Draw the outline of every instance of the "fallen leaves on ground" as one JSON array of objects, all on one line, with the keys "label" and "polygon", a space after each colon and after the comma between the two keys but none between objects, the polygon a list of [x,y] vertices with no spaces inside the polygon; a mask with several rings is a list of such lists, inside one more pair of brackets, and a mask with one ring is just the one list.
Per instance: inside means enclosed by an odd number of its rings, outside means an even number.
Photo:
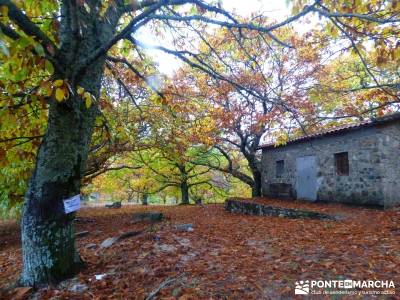
[{"label": "fallen leaves on ground", "polygon": [[[120,209],[88,208],[82,209],[78,216],[77,231],[90,231],[88,235],[81,237],[77,240],[79,250],[88,267],[73,279],[88,287],[80,292],[73,292],[60,286],[43,289],[36,293],[40,299],[144,299],[164,283],[169,283],[159,290],[155,299],[275,299],[294,296],[294,283],[299,280],[332,280],[336,279],[373,280],[393,280],[397,287],[400,283],[400,210],[380,210],[332,204],[321,204],[265,199],[257,199],[265,204],[285,207],[305,209],[344,216],[343,221],[327,221],[273,217],[263,217],[234,214],[225,211],[222,205],[154,207],[133,206]],[[21,267],[21,255],[20,246],[15,237],[18,231],[17,224],[0,224],[1,243],[0,256],[0,286],[5,287],[16,279]],[[166,217],[164,221],[154,224],[132,222],[132,213],[141,211],[161,211]],[[99,245],[106,239],[126,232],[144,230],[143,234],[122,240],[108,248],[93,247]],[[177,231],[175,224],[193,224],[193,231]],[[96,280],[95,275],[102,275],[100,280]],[[10,234],[3,235],[4,230]]]}]

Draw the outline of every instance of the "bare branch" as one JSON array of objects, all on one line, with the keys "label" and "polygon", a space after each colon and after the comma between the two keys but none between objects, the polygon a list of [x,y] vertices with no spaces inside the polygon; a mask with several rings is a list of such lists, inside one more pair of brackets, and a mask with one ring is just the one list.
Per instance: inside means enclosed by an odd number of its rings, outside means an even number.
[{"label": "bare branch", "polygon": [[382,24],[395,23],[399,23],[400,19],[395,19],[389,18],[385,19],[385,18],[376,17],[370,14],[345,13],[330,12],[328,11],[319,9],[313,6],[312,10],[326,17],[331,18],[331,17],[336,18],[356,18],[362,20],[363,20],[374,23]]}]

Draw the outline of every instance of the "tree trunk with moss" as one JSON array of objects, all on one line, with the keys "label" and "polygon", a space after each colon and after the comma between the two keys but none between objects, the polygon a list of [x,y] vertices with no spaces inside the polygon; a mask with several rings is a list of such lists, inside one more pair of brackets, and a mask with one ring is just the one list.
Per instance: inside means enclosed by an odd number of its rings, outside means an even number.
[{"label": "tree trunk with moss", "polygon": [[[64,214],[63,200],[80,193],[80,185],[84,170],[96,115],[95,105],[88,110],[81,98],[71,98],[66,102],[59,103],[53,99],[50,105],[47,131],[38,152],[36,166],[30,181],[29,189],[26,195],[21,226],[22,226],[23,267],[21,281],[24,285],[35,286],[44,282],[56,282],[75,274],[82,264],[75,247],[73,223],[74,214]],[[90,87],[99,89],[102,68],[100,68],[96,79],[90,76],[86,79],[87,85],[83,79],[80,83],[90,91]]]},{"label": "tree trunk with moss", "polygon": [[[84,174],[92,134],[98,110],[96,102],[87,108],[84,101],[77,93],[70,92],[69,98],[59,103],[53,98],[49,100],[48,127],[37,155],[36,165],[29,184],[29,188],[26,194],[21,225],[22,233],[22,245],[23,267],[20,283],[26,286],[36,286],[60,281],[76,274],[82,266],[82,262],[76,248],[74,236],[74,213],[64,214],[63,200],[80,193],[81,181]],[[108,16],[107,22],[100,18],[99,14],[89,14],[84,7],[77,7],[75,2],[65,1],[61,8],[60,47],[57,54],[58,61],[62,62],[53,78],[63,80],[69,84],[72,91],[76,91],[78,86],[83,88],[97,99],[100,95],[101,81],[105,63],[105,53],[83,68],[85,59],[114,36],[117,23],[122,12],[115,8]]]}]

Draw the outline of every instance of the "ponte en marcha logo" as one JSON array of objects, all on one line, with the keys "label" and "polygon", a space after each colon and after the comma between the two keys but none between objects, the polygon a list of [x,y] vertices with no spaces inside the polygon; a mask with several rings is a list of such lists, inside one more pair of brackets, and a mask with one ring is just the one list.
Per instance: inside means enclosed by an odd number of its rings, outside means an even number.
[{"label": "ponte en marcha logo", "polygon": [[295,286],[295,295],[321,294],[356,294],[395,295],[395,283],[391,280],[356,280],[346,279],[344,280],[306,280],[296,281]]}]

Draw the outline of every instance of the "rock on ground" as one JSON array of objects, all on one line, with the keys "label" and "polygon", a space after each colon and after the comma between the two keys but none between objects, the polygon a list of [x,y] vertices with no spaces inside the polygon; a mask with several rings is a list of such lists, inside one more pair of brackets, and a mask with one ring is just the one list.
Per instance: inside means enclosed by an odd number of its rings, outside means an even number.
[{"label": "rock on ground", "polygon": [[112,238],[108,238],[105,240],[100,244],[100,248],[107,248],[111,247],[114,243],[118,241],[118,237],[110,237]]},{"label": "rock on ground", "polygon": [[134,213],[132,217],[134,222],[140,222],[144,221],[157,222],[161,221],[165,218],[164,217],[163,213],[157,212],[137,212],[139,213]]}]

